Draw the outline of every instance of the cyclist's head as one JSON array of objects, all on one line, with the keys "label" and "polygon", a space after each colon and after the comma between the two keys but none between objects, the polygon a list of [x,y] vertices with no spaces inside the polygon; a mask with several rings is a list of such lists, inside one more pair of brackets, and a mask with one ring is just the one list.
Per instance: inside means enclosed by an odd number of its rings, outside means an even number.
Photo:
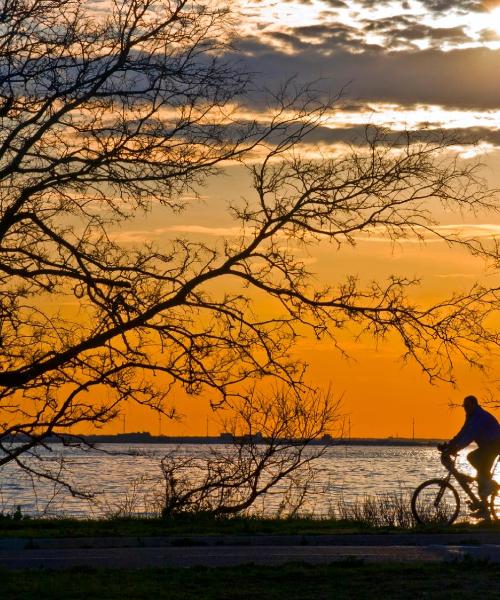
[{"label": "cyclist's head", "polygon": [[478,401],[476,397],[472,395],[470,395],[465,397],[463,403],[463,407],[466,413],[469,414],[479,405]]}]

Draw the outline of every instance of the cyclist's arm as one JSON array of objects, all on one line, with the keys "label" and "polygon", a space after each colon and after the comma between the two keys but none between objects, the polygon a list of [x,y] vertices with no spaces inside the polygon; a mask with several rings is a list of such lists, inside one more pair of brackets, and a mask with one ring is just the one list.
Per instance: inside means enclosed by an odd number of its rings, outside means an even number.
[{"label": "cyclist's arm", "polygon": [[465,423],[459,432],[445,445],[448,452],[454,453],[466,447],[473,442],[476,436],[476,429],[475,424],[473,419],[467,419]]}]

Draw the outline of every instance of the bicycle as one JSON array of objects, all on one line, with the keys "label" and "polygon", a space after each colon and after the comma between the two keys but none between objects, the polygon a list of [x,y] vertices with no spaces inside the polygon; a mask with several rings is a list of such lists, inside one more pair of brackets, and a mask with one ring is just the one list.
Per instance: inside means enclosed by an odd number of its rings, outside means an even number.
[{"label": "bicycle", "polygon": [[[412,514],[418,524],[446,524],[451,525],[457,518],[460,512],[460,497],[458,491],[450,482],[452,476],[464,491],[469,499],[468,503],[471,510],[481,506],[481,500],[472,490],[471,486],[477,479],[461,472],[455,467],[456,456],[452,456],[438,447],[441,453],[441,462],[448,472],[447,476],[443,478],[436,478],[425,481],[416,488],[412,496],[411,503]],[[489,520],[500,520],[500,485],[492,479],[494,488],[488,503]],[[498,456],[492,467],[491,473],[493,474],[498,460]]]}]

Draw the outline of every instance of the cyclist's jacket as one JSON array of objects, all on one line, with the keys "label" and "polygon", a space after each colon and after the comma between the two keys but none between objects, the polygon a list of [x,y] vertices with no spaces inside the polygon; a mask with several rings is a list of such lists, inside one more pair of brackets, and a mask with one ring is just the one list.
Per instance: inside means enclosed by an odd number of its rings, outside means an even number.
[{"label": "cyclist's jacket", "polygon": [[467,417],[464,425],[458,433],[449,443],[452,446],[459,450],[474,442],[479,446],[486,446],[498,444],[500,449],[500,426],[497,420],[492,414],[476,405],[471,415]]}]

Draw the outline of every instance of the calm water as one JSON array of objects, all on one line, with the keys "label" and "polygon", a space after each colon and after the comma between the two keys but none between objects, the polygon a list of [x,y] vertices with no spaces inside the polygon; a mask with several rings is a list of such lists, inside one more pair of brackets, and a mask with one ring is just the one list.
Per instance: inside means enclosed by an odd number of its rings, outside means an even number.
[{"label": "calm water", "polygon": [[[185,445],[177,449],[167,445],[136,446],[132,445],[122,446],[113,444],[101,446],[107,450],[138,453],[112,456],[78,451],[66,452],[65,458],[70,464],[74,474],[73,483],[95,493],[95,498],[91,501],[74,498],[67,491],[47,482],[32,482],[15,468],[10,466],[0,471],[0,511],[11,512],[18,504],[24,514],[68,515],[77,517],[110,515],[119,511],[138,513],[153,513],[157,504],[160,471],[159,461],[165,454],[175,451],[192,455],[201,455],[208,447],[200,445]],[[341,447],[332,447],[316,462],[317,472],[314,483],[314,492],[305,508],[317,514],[327,514],[331,506],[341,494],[348,503],[361,496],[412,490],[425,479],[442,476],[445,469],[440,465],[438,452],[430,447],[345,446]],[[257,505],[256,509],[269,514],[274,512],[280,501],[280,490]],[[471,472],[465,459],[466,450],[459,455],[458,463],[461,470]],[[496,479],[500,480],[500,466],[497,466]],[[50,459],[57,465],[57,455]]]}]

